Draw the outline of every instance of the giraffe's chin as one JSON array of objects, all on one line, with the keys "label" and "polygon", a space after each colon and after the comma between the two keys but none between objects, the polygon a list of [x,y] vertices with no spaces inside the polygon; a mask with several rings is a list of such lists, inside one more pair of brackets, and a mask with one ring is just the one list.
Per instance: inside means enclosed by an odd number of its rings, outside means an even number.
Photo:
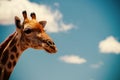
[{"label": "giraffe's chin", "polygon": [[51,53],[56,53],[58,51],[55,49],[45,49],[47,48],[43,49],[47,52],[53,54]]}]

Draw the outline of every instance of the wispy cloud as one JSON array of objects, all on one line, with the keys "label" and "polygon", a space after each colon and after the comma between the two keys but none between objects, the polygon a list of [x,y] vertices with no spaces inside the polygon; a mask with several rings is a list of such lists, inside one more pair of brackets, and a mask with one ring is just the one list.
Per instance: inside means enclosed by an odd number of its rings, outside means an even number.
[{"label": "wispy cloud", "polygon": [[120,42],[119,42],[112,36],[107,37],[105,40],[104,40],[99,43],[99,46],[100,52],[105,53],[109,53],[120,54]]},{"label": "wispy cloud", "polygon": [[104,63],[100,61],[100,62],[93,64],[90,65],[91,68],[97,68],[95,69],[99,68],[104,65]]},{"label": "wispy cloud", "polygon": [[56,3],[55,1],[54,6],[59,7],[60,5],[57,1]]},{"label": "wispy cloud", "polygon": [[64,62],[66,63],[73,64],[82,64],[86,62],[87,62],[87,60],[76,55],[64,55],[66,56],[61,56],[59,59]]},{"label": "wispy cloud", "polygon": [[[75,26],[71,23],[67,23],[69,24],[64,23],[63,19],[63,15],[57,8],[53,10],[50,6],[46,5],[44,5],[36,3],[31,2],[28,0],[3,0],[1,1],[0,2],[0,24],[1,24],[5,25],[14,24],[14,16],[18,16],[22,18],[22,14],[20,13],[24,10],[27,10],[28,14],[30,14],[30,12],[35,12],[37,16],[37,20],[46,20],[47,22],[46,28],[48,32],[56,32],[67,31],[73,28]],[[54,3],[55,6],[60,6],[59,3]]]}]

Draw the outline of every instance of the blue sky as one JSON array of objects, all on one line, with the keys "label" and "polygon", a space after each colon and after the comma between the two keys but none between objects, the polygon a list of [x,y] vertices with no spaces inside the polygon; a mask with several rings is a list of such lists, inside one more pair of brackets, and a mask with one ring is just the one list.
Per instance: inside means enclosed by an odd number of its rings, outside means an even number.
[{"label": "blue sky", "polygon": [[[0,4],[2,5],[0,8],[0,15],[2,15],[2,18],[0,20],[0,43],[3,42],[6,37],[15,31],[15,26],[13,22],[12,21],[11,16],[14,16],[18,14],[14,12],[17,8],[21,13],[20,9],[21,10],[27,9],[27,11],[34,11],[34,10],[39,13],[40,13],[40,19],[44,19],[44,15],[46,20],[47,18],[48,24],[46,30],[47,30],[49,35],[52,37],[55,42],[57,46],[58,50],[57,54],[51,55],[42,50],[42,51],[32,49],[28,49],[23,53],[18,62],[10,78],[10,80],[120,80],[120,25],[120,5],[120,1],[118,0],[63,0],[23,0],[19,5],[20,0],[11,0],[13,1],[9,1],[11,4],[15,4],[19,6],[11,10],[10,6],[13,8],[13,6],[9,5],[10,7],[6,7],[2,4],[8,4],[8,2],[8,1],[3,2],[1,0]],[[8,8],[10,9],[7,11],[3,11],[6,10],[2,8]],[[31,5],[33,9],[28,9]],[[42,14],[42,12],[46,12],[46,14]],[[22,3],[24,7],[21,7]],[[23,4],[28,3],[25,5]],[[48,18],[45,17],[47,16]]]}]

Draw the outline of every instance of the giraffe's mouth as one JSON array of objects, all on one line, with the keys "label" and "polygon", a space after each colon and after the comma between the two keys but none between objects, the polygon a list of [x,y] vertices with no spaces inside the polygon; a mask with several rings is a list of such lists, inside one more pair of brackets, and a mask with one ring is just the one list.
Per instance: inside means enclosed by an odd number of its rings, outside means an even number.
[{"label": "giraffe's mouth", "polygon": [[56,53],[57,51],[57,50],[55,46],[51,46],[48,48],[44,48],[45,51],[49,53]]},{"label": "giraffe's mouth", "polygon": [[51,51],[47,49],[45,49],[46,52],[51,53]]}]

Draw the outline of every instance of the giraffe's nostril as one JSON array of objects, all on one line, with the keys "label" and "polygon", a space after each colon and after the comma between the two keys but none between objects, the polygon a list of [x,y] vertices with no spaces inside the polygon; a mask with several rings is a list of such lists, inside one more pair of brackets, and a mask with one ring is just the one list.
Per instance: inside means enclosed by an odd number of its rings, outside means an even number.
[{"label": "giraffe's nostril", "polygon": [[54,42],[48,40],[47,43],[47,45],[51,46],[55,45]]}]

